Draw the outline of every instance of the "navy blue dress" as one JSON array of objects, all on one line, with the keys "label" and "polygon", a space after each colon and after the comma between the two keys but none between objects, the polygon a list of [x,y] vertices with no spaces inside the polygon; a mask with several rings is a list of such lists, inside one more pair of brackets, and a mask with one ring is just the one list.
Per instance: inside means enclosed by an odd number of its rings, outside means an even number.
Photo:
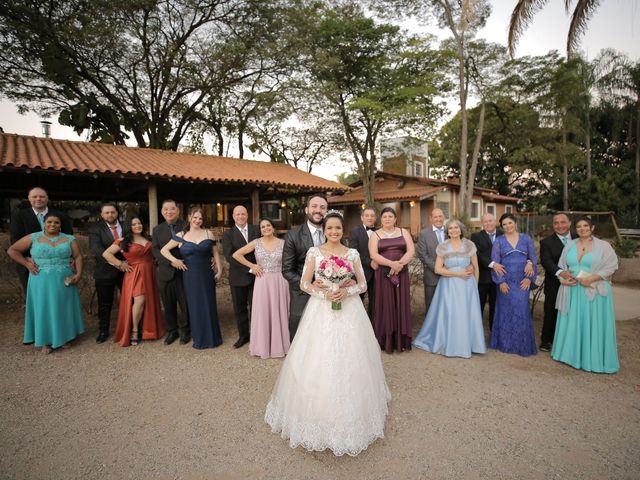
[{"label": "navy blue dress", "polygon": [[204,240],[196,244],[182,238],[173,237],[181,243],[180,251],[188,270],[184,272],[182,276],[189,315],[189,319],[194,348],[199,349],[213,348],[222,344],[222,339],[217,310],[215,276],[211,267],[212,251],[215,241],[211,239]]},{"label": "navy blue dress", "polygon": [[[498,285],[505,282],[509,285],[509,292],[505,294],[501,293],[498,287],[496,295],[496,306],[491,335],[490,348],[497,349],[506,353],[514,353],[524,356],[535,355],[537,351],[529,303],[529,290],[520,290],[520,283],[525,277],[524,270],[527,260],[530,260],[535,267],[537,260],[533,240],[528,235],[520,234],[515,249],[510,245],[505,235],[497,237],[492,250],[492,261],[502,264],[506,270],[506,276],[499,276],[492,270],[492,280]],[[535,282],[535,276],[530,281]]]}]

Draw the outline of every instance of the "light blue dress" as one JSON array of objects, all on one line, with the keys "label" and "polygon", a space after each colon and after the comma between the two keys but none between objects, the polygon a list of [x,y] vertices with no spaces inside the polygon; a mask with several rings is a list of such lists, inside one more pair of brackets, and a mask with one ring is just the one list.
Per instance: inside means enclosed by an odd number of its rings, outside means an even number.
[{"label": "light blue dress", "polygon": [[[608,296],[597,295],[591,300],[587,297],[586,288],[579,284],[569,288],[569,301],[567,314],[558,313],[555,335],[551,355],[553,359],[570,365],[577,369],[601,373],[616,373],[619,369],[619,362],[617,353],[615,319],[610,284],[607,280],[606,285]],[[574,276],[581,271],[589,273],[593,259],[592,252],[585,254],[579,263],[577,247],[573,245],[567,252],[567,265]]]},{"label": "light blue dress", "polygon": [[30,252],[33,260],[39,268],[39,273],[35,275],[30,273],[28,282],[26,304],[24,338],[23,343],[28,344],[34,343],[36,347],[49,346],[57,348],[74,339],[78,335],[84,332],[83,316],[77,285],[64,286],[64,278],[73,275],[70,265],[71,251],[71,242],[76,240],[72,235],[60,234],[61,238],[66,237],[69,241],[52,246],[49,242],[38,241],[44,235],[42,231],[31,234],[32,246]]},{"label": "light blue dress", "polygon": [[[429,311],[419,333],[413,343],[415,347],[434,353],[442,354],[449,357],[459,357],[470,358],[472,353],[486,353],[486,349],[477,283],[473,276],[466,280],[458,277],[448,277],[442,276],[439,280]],[[448,240],[438,247],[447,249],[447,253],[444,257],[444,266],[449,270],[457,272],[462,271],[470,265],[472,255],[476,253],[475,246],[467,246],[464,253],[457,254],[453,249],[451,244]],[[462,241],[472,243],[466,239]]]}]

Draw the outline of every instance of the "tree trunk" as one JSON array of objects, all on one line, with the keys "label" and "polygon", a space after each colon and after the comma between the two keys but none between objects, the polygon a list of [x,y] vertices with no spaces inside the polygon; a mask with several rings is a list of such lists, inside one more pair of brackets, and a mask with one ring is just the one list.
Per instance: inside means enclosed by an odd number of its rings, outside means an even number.
[{"label": "tree trunk", "polygon": [[635,191],[636,195],[635,202],[635,220],[636,224],[640,223],[640,98],[638,98],[637,103],[636,128],[635,151]]},{"label": "tree trunk", "polygon": [[466,106],[466,92],[465,69],[464,44],[462,38],[458,38],[458,66],[459,88],[459,95],[461,118],[461,139],[460,162],[460,184],[459,207],[458,217],[468,217],[467,203],[470,203],[470,196],[467,190],[467,180],[468,122]]},{"label": "tree trunk", "polygon": [[467,202],[465,206],[466,210],[470,215],[472,211],[472,204],[475,181],[476,174],[482,140],[485,117],[485,103],[482,99],[480,107],[478,126],[474,146],[467,184]]},{"label": "tree trunk", "polygon": [[567,135],[565,127],[563,121],[562,136],[562,149],[561,153],[563,168],[563,210],[567,211],[569,210],[568,187],[568,161],[566,152],[567,150]]},{"label": "tree trunk", "polygon": [[587,179],[590,180],[592,175],[592,168],[591,147],[590,142],[591,130],[590,113],[591,112],[587,111],[586,119],[585,132],[586,165],[587,169]]}]

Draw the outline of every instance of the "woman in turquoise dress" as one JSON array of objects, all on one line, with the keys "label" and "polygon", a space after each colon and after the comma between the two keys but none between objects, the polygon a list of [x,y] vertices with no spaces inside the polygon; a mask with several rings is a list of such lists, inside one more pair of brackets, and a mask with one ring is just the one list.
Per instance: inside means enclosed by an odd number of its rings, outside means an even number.
[{"label": "woman in turquoise dress", "polygon": [[556,301],[558,313],[555,335],[551,355],[553,359],[586,371],[602,373],[615,373],[620,369],[617,350],[615,321],[611,285],[609,279],[618,267],[617,256],[609,243],[593,236],[593,223],[589,217],[581,217],[575,222],[578,239],[570,242],[565,246],[559,264],[560,268],[570,271],[573,277],[569,280],[560,279],[561,284]]},{"label": "woman in turquoise dress", "polygon": [[[486,353],[486,347],[477,285],[479,273],[475,244],[463,237],[464,226],[459,220],[450,220],[445,228],[449,238],[436,248],[437,257],[435,267],[435,271],[440,277],[432,302],[422,327],[413,344],[417,348],[449,357],[471,358],[472,353]],[[473,270],[468,267],[473,265]]]},{"label": "woman in turquoise dress", "polygon": [[[46,214],[44,221],[44,231],[30,234],[17,241],[8,249],[8,255],[15,261],[29,270],[29,275],[26,300],[24,343],[34,345],[42,348],[43,353],[50,353],[52,349],[69,347],[71,341],[84,331],[83,315],[77,285],[82,274],[83,260],[74,236],[61,233],[61,219],[55,214]],[[71,256],[74,260],[75,272],[71,269]]]}]

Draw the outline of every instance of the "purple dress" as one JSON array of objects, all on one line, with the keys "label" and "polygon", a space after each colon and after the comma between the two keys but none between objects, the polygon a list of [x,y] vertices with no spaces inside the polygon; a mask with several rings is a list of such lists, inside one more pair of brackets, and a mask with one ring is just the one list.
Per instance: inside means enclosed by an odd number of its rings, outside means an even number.
[{"label": "purple dress", "polygon": [[[410,281],[408,271],[406,267],[398,274],[399,284],[395,284],[387,277],[388,269],[381,266],[375,272],[375,300],[373,314],[374,331],[381,348],[387,353],[391,353],[395,350],[400,351],[411,350],[412,338],[412,326],[410,300]],[[378,253],[385,258],[391,260],[399,260],[406,252],[406,243],[405,238],[401,235],[394,238],[382,239],[378,240]]]},{"label": "purple dress", "polygon": [[288,326],[289,312],[289,285],[282,275],[282,260],[284,241],[280,239],[272,252],[265,248],[261,239],[254,240],[256,261],[263,269],[264,274],[260,277],[256,277],[254,285],[251,314],[251,325],[249,354],[263,358],[278,357],[284,357],[288,351],[290,344],[290,338]]},{"label": "purple dress", "polygon": [[[514,249],[504,235],[497,237],[493,245],[491,260],[505,266],[506,276],[499,276],[492,269],[492,279],[497,285],[496,304],[490,343],[490,347],[506,353],[514,353],[524,356],[535,355],[537,351],[533,329],[531,313],[529,305],[529,290],[520,290],[520,283],[525,277],[524,270],[527,260],[531,260],[535,267],[537,260],[533,240],[527,235],[521,233]],[[507,294],[500,293],[499,284],[505,282],[509,285],[509,290]],[[536,279],[532,278],[532,282]]]}]

